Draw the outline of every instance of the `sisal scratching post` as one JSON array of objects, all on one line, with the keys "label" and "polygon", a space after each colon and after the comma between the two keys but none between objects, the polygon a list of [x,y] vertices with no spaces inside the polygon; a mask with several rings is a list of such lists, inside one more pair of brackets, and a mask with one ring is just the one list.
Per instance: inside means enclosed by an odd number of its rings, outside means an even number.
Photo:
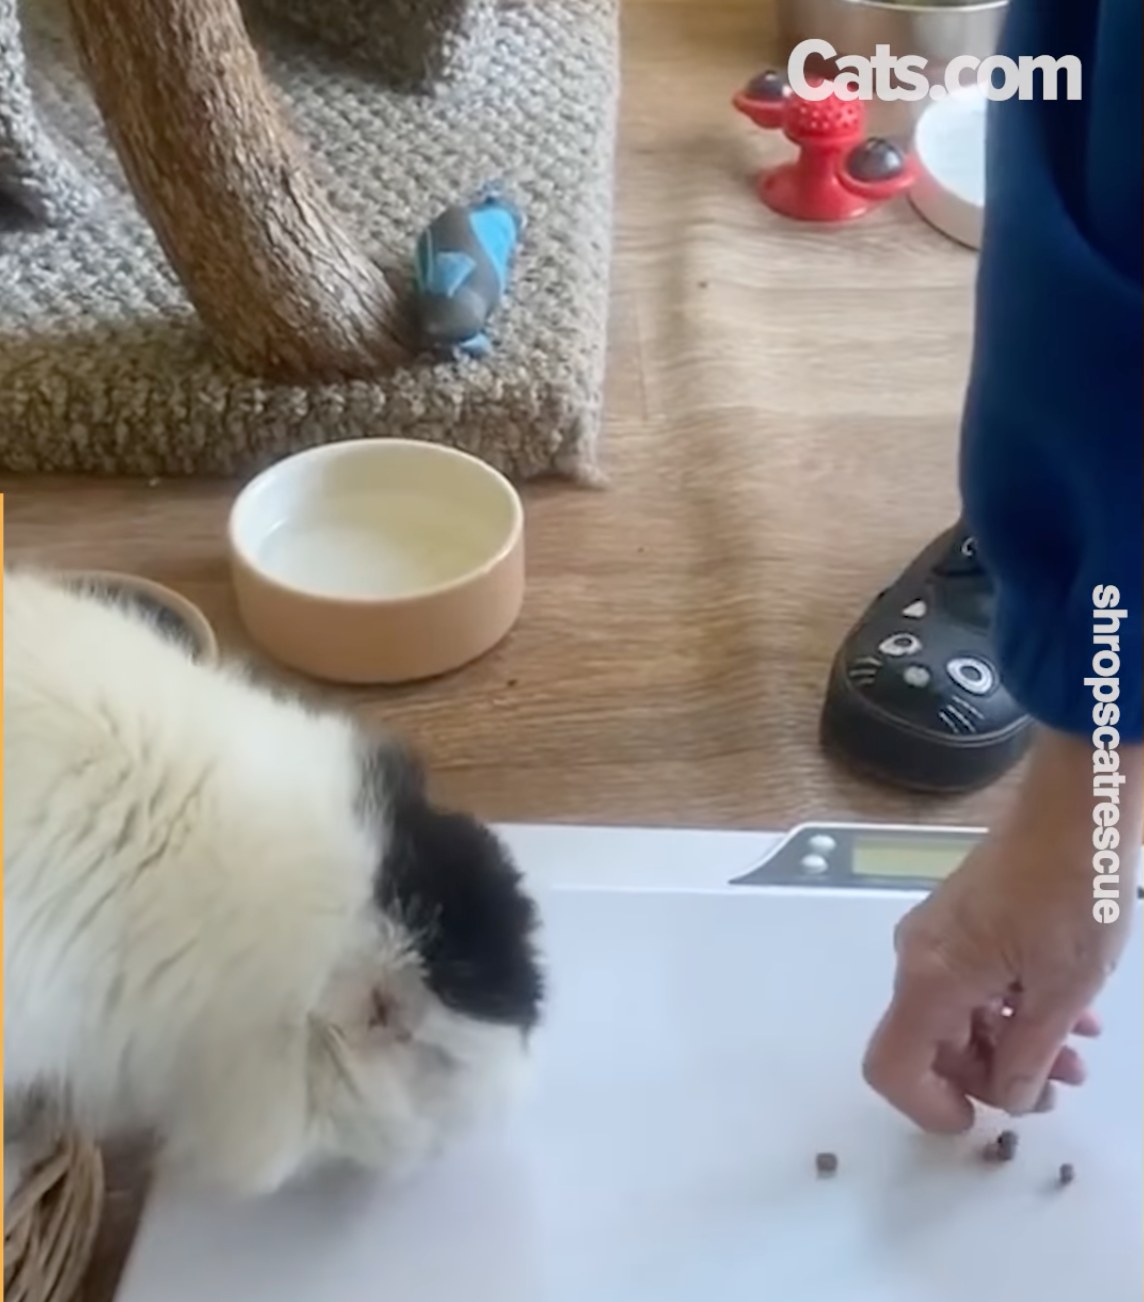
[{"label": "sisal scratching post", "polygon": [[69,159],[52,137],[32,94],[23,42],[19,0],[0,0],[0,227],[7,225],[64,223],[86,212],[96,195],[76,165]]},{"label": "sisal scratching post", "polygon": [[[42,135],[80,165],[96,202],[69,221],[0,228],[0,470],[145,476],[248,476],[293,451],[348,438],[399,437],[445,443],[480,457],[518,481],[554,473],[591,483],[596,477],[608,294],[618,47],[617,0],[273,0],[135,0],[31,0],[21,8],[20,52]],[[527,222],[505,299],[491,322],[492,352],[485,360],[441,364],[409,352],[407,285],[417,236],[446,206],[475,199],[491,185],[503,189]]]},{"label": "sisal scratching post", "polygon": [[478,78],[486,67],[490,42],[495,36],[498,0],[273,0],[271,0],[257,0],[264,12],[284,17],[299,30],[334,51],[376,68],[390,86],[426,93],[439,92]]}]

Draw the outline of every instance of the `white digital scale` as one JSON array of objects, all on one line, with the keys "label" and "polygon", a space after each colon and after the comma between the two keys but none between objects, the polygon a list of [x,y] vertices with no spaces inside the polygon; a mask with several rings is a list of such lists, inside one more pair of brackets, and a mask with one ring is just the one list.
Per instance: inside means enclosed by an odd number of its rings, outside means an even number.
[{"label": "white digital scale", "polygon": [[[925,890],[954,867],[979,834],[972,830],[820,824],[786,834],[523,826],[501,828],[541,902],[551,994],[545,1025],[536,1040],[532,1090],[503,1119],[465,1140],[401,1190],[385,1190],[366,1177],[340,1171],[265,1201],[236,1206],[196,1202],[159,1189],[150,1202],[117,1302],[604,1302],[1074,1302],[1077,1296],[1137,1302],[1144,1292],[1144,1060],[1144,978],[1140,932],[1100,1000],[1106,1034],[1085,1049],[1091,1079],[1049,1115],[1021,1121],[1018,1159],[1005,1165],[983,1163],[979,1148],[1006,1122],[988,1115],[968,1137],[938,1139],[922,1136],[864,1086],[858,1064],[892,985],[894,924]],[[839,1171],[827,1180],[815,1174],[815,1154],[836,1152]],[[1058,1188],[1057,1171],[1066,1161],[1075,1167],[1074,1183]]]}]

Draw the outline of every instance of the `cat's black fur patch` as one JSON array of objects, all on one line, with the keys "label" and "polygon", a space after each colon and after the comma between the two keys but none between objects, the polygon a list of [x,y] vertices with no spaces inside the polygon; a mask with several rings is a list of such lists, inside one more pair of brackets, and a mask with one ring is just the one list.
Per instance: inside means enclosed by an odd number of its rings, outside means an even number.
[{"label": "cat's black fur patch", "polygon": [[397,737],[386,737],[380,740],[363,742],[361,758],[362,766],[362,778],[359,797],[363,812],[369,815],[381,813],[394,802],[412,801],[426,796],[426,775],[420,756]]},{"label": "cat's black fur patch", "polygon": [[387,818],[389,846],[374,883],[377,905],[414,933],[430,988],[447,1007],[473,1018],[532,1030],[539,1018],[544,996],[544,982],[536,941],[538,914],[506,849],[491,830],[470,815],[442,810],[430,804],[419,760],[400,746],[385,743],[370,751],[363,767],[364,806]]}]

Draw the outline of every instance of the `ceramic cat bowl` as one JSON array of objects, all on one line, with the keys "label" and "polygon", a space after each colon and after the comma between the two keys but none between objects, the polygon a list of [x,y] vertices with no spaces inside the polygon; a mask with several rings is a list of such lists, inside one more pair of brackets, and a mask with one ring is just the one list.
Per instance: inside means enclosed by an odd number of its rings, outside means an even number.
[{"label": "ceramic cat bowl", "polygon": [[217,640],[210,624],[198,607],[178,593],[152,580],[129,574],[110,571],[80,571],[64,575],[67,582],[103,598],[113,599],[142,609],[165,636],[186,646],[199,660],[214,661],[218,654]]},{"label": "ceramic cat bowl", "polygon": [[915,134],[915,152],[918,162],[918,180],[908,196],[914,207],[931,225],[961,244],[977,250],[981,244],[985,198],[987,99],[980,86],[971,85],[927,106],[919,119]]},{"label": "ceramic cat bowl", "polygon": [[281,461],[246,485],[233,506],[228,527],[232,574],[240,615],[253,641],[279,661],[318,679],[353,684],[399,683],[436,676],[466,664],[492,648],[511,630],[521,610],[524,588],[523,507],[509,480],[476,458],[442,446],[407,440],[354,440],[312,449]]}]

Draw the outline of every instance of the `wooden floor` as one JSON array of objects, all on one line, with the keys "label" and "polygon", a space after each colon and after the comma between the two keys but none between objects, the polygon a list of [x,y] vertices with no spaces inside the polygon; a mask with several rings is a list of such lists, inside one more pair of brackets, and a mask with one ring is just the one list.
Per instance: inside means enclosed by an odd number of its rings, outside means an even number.
[{"label": "wooden floor", "polygon": [[[484,661],[444,681],[403,691],[335,694],[363,714],[404,728],[426,749],[441,793],[493,819],[779,827],[809,816],[917,817],[933,821],[984,821],[1002,792],[951,801],[923,801],[880,790],[834,769],[819,753],[815,731],[822,687],[835,646],[864,604],[956,511],[956,436],[968,354],[973,257],[926,228],[904,203],[843,229],[801,228],[768,214],[751,193],[751,172],[787,148],[737,117],[728,104],[733,90],[768,61],[766,0],[626,0],[624,16],[624,83],[605,455],[612,486],[598,493],[552,484],[527,492],[529,592],[523,621],[507,643]],[[133,569],[172,583],[203,604],[230,646],[241,648],[223,557],[223,528],[234,485],[46,482],[6,479],[8,542],[12,558]]]}]

